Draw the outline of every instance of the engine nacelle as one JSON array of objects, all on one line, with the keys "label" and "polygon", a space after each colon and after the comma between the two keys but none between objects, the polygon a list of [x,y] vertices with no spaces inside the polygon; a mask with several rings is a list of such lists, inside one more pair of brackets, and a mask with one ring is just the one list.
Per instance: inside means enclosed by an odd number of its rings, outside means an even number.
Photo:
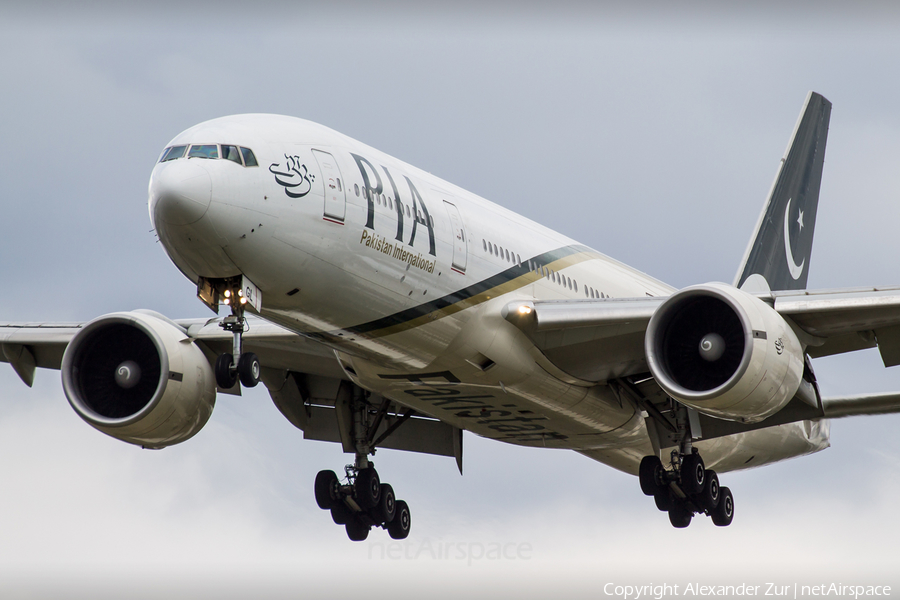
[{"label": "engine nacelle", "polygon": [[679,402],[706,414],[723,419],[750,423],[760,421],[777,412],[791,400],[799,388],[804,368],[804,350],[790,326],[774,309],[760,299],[726,284],[712,283],[686,288],[674,294],[656,310],[646,331],[645,350],[651,372],[662,389]]},{"label": "engine nacelle", "polygon": [[138,311],[107,314],[93,320],[74,336],[64,354],[62,364],[63,387],[69,402],[82,419],[100,431],[120,440],[148,448],[161,448],[185,441],[197,433],[207,422],[215,405],[216,387],[213,371],[205,355],[178,327],[161,316]]}]

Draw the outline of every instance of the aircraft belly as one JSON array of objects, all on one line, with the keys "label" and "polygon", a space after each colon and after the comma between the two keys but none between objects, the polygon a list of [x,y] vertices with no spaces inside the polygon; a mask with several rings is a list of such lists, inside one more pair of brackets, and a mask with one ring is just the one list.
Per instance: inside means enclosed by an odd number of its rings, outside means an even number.
[{"label": "aircraft belly", "polygon": [[418,412],[487,438],[518,445],[570,449],[616,448],[624,444],[635,444],[639,439],[640,417],[635,415],[626,419],[616,410],[603,411],[601,407],[593,406],[586,415],[573,410],[552,410],[552,401],[546,400],[537,405],[531,397],[519,393],[517,389],[456,383],[448,384],[406,382],[399,384],[395,381],[379,393]]},{"label": "aircraft belly", "polygon": [[[761,466],[818,452],[829,447],[830,422],[823,419],[816,421],[803,421],[726,436],[706,441],[701,440],[694,443],[704,460],[706,467],[719,473]],[[581,454],[624,472],[637,476],[641,459],[654,452],[643,426],[639,435],[617,447],[578,450]],[[668,449],[663,449],[661,458],[664,464],[668,464]]]},{"label": "aircraft belly", "polygon": [[500,297],[458,313],[385,338],[382,342],[429,351],[435,358],[421,369],[404,371],[395,365],[347,354],[340,357],[359,385],[418,411],[479,435],[515,444],[576,449],[605,448],[642,443],[646,436],[641,416],[630,403],[621,400],[606,386],[584,386],[567,383],[551,375],[536,362],[532,345],[522,333],[500,316],[500,308],[509,301],[509,297]]},{"label": "aircraft belly", "polygon": [[707,467],[721,472],[751,468],[813,453],[826,449],[830,446],[830,422],[825,419],[813,421],[803,421],[765,428],[695,443],[704,458]]}]

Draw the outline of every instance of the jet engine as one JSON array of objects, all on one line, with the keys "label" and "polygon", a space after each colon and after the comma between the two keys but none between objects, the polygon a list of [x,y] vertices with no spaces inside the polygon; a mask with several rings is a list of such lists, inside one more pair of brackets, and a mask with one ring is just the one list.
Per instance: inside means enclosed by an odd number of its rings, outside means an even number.
[{"label": "jet engine", "polygon": [[101,432],[123,441],[149,448],[161,448],[185,441],[197,433],[207,422],[215,405],[216,387],[213,371],[202,350],[190,340],[181,328],[161,315],[142,311],[107,314],[92,321],[73,337],[64,354],[61,368],[63,387],[70,404],[83,420]]},{"label": "jet engine", "polygon": [[777,412],[791,400],[799,388],[804,368],[804,350],[789,324],[770,306],[758,298],[726,284],[712,283],[687,288],[675,293],[656,310],[646,331],[645,350],[650,369],[660,387],[676,400],[700,412],[722,419],[751,423],[760,421]]}]

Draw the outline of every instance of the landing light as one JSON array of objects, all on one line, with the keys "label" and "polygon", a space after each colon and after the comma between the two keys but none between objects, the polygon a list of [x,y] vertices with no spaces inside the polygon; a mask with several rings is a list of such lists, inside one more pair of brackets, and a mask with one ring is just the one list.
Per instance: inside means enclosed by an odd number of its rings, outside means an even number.
[{"label": "landing light", "polygon": [[231,291],[229,290],[225,290],[224,292],[224,296],[226,299],[231,297]]},{"label": "landing light", "polygon": [[525,305],[520,305],[518,309],[518,312],[522,315],[527,315],[531,314],[532,310],[533,310],[531,306]]}]

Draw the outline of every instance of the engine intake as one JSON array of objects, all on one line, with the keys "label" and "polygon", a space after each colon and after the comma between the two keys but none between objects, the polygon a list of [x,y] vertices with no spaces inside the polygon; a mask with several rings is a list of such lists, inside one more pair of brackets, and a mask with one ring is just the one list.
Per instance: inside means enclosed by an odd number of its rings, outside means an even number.
[{"label": "engine intake", "polygon": [[645,339],[645,351],[651,371],[657,382],[671,397],[701,412],[720,418],[745,422],[758,422],[780,410],[797,392],[803,372],[804,350],[790,326],[772,307],[755,297],[728,285],[713,283],[687,288],[676,293],[658,308],[650,322]]},{"label": "engine intake", "polygon": [[215,386],[213,373],[208,361],[200,348],[189,341],[183,330],[160,315],[137,311],[102,316],[89,323],[73,337],[64,354],[62,364],[63,389],[72,407],[85,421],[100,431],[120,440],[150,448],[160,448],[179,443],[195,435],[208,421],[215,403]]}]

